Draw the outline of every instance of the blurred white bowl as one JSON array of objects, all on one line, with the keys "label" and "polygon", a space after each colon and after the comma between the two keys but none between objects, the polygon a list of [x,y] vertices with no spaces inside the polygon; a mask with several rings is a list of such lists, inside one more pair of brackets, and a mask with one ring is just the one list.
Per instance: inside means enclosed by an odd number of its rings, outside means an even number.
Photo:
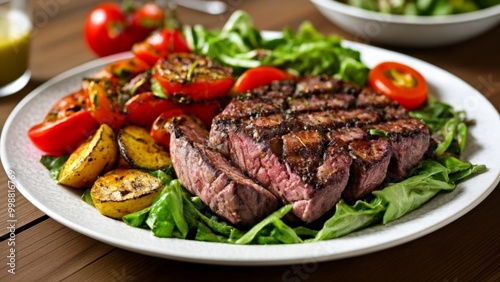
[{"label": "blurred white bowl", "polygon": [[500,21],[500,5],[472,12],[454,15],[444,16],[410,16],[396,15],[374,12],[355,7],[332,0],[310,0],[321,13],[336,25],[352,34],[362,41],[369,42],[375,42],[389,45],[405,47],[431,47],[452,44],[472,38],[496,26]]}]

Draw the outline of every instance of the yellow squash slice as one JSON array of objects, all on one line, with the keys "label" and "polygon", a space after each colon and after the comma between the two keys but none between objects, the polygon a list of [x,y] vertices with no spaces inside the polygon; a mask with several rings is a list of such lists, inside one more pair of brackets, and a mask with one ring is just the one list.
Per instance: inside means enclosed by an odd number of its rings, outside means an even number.
[{"label": "yellow squash slice", "polygon": [[118,148],[116,140],[116,136],[112,129],[104,123],[96,132],[94,136],[89,140],[80,145],[70,156],[61,170],[58,180],[58,184],[65,185],[76,188],[81,188],[90,187],[99,175],[111,169],[114,165],[118,155]]},{"label": "yellow squash slice", "polygon": [[119,168],[108,172],[97,179],[91,189],[90,193],[93,203],[100,213],[109,217],[119,219],[126,215],[150,206],[155,198],[159,195],[164,186],[161,181],[147,172],[136,169],[123,169]]},{"label": "yellow squash slice", "polygon": [[120,153],[123,158],[131,167],[149,170],[155,170],[165,168],[171,164],[171,160],[169,152],[156,142],[146,129],[132,124],[121,129],[117,136]]}]

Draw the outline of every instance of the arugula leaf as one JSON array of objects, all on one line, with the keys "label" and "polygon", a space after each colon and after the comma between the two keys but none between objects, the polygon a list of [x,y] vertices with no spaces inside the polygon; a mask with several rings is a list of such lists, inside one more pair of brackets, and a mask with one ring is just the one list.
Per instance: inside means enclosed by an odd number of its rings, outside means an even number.
[{"label": "arugula leaf", "polygon": [[456,184],[449,182],[447,170],[445,167],[434,161],[426,161],[421,166],[420,174],[406,179],[398,183],[389,186],[380,191],[374,191],[373,194],[381,198],[384,202],[388,203],[386,212],[384,213],[383,222],[385,224],[391,221],[395,220],[419,207],[428,201],[438,193],[443,190],[453,190]]},{"label": "arugula leaf", "polygon": [[167,168],[153,171],[151,171],[151,174],[162,181],[162,183],[166,185],[170,183],[172,180],[177,178],[175,174],[175,169],[174,171],[173,165],[169,165]]},{"label": "arugula leaf", "polygon": [[91,194],[90,193],[91,189],[86,189],[83,194],[82,193],[81,199],[87,203],[88,204],[94,207],[95,207],[95,206],[91,197]]},{"label": "arugula leaf", "polygon": [[124,216],[122,219],[126,224],[133,227],[137,227],[145,229],[149,229],[149,227],[145,222],[149,214],[150,209],[151,211],[151,206],[138,211]]},{"label": "arugula leaf", "polygon": [[440,156],[435,160],[427,160],[422,162],[414,172],[414,176],[408,178],[398,183],[390,185],[379,191],[374,191],[373,194],[382,199],[387,205],[387,210],[384,215],[383,222],[384,224],[397,219],[421,206],[441,191],[451,191],[455,189],[458,182],[473,175],[480,173],[486,170],[485,165],[473,165],[469,162],[464,162],[451,156]]},{"label": "arugula leaf", "polygon": [[468,125],[472,122],[467,120],[464,112],[454,110],[453,107],[445,103],[438,101],[435,97],[429,96],[426,105],[421,109],[410,112],[411,116],[420,119],[426,123],[430,129],[434,139],[438,141],[438,145],[434,152],[435,154],[440,155],[446,152],[458,155],[464,152],[468,131]]},{"label": "arugula leaf", "polygon": [[[275,222],[280,221],[283,216],[289,212],[290,212],[293,206],[290,204],[282,207],[258,223],[254,226],[240,238],[234,243],[239,244],[248,244],[252,242],[267,225],[273,224],[277,228],[283,228],[283,225],[279,224],[275,224]],[[287,233],[290,236],[287,238],[280,238],[289,241],[294,241],[298,238],[289,233],[289,230],[283,230],[283,233],[276,237],[280,237],[281,235],[286,236]]]},{"label": "arugula leaf", "polygon": [[51,178],[57,180],[59,177],[60,172],[65,163],[69,157],[68,155],[64,155],[59,157],[45,155],[41,157],[40,162],[49,170],[49,174]]},{"label": "arugula leaf", "polygon": [[330,219],[325,222],[323,227],[311,241],[316,241],[327,240],[343,236],[352,232],[374,224],[379,222],[386,208],[383,201],[378,197],[369,202],[358,201],[352,206],[349,205],[342,200],[337,203],[335,213]]},{"label": "arugula leaf", "polygon": [[148,216],[145,222],[153,232],[155,236],[162,237],[167,237],[186,238],[189,230],[189,227],[184,217],[183,210],[182,192],[180,184],[177,180],[173,180],[170,184],[165,186],[159,197],[155,199],[149,211]]}]

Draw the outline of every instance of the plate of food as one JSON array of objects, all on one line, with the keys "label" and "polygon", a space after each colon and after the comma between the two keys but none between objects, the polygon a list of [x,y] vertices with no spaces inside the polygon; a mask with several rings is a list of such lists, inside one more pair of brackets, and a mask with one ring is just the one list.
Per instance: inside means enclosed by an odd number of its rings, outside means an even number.
[{"label": "plate of food", "polygon": [[[212,59],[233,64],[241,79],[247,71],[258,69],[265,50],[287,54],[279,46],[310,54],[308,60],[304,57],[272,59],[275,66],[287,61],[270,84],[258,86],[238,80],[229,88],[240,87],[242,95],[235,96],[218,111],[215,120],[205,119],[196,104],[210,110],[208,100],[227,98],[212,87],[190,92],[168,90],[160,75],[166,75],[167,66],[179,61],[188,63],[185,73],[193,85],[200,73],[204,74],[207,68],[217,71],[224,81],[227,66],[215,65],[198,50],[208,50],[192,32],[203,32],[200,27],[183,30],[187,44],[195,54],[171,54],[155,63],[152,70],[145,66],[139,74],[130,71],[131,61],[135,71],[137,54],[123,53],[94,60],[70,70],[44,83],[19,103],[5,123],[1,143],[2,162],[6,171],[15,173],[16,188],[35,206],[55,220],[80,233],[108,244],[135,252],[168,259],[222,265],[273,265],[324,261],[360,255],[392,247],[419,238],[452,222],[472,209],[491,193],[500,180],[500,168],[496,161],[500,156],[492,128],[500,128],[500,118],[493,106],[476,90],[452,74],[426,62],[398,53],[317,33],[308,24],[298,32],[260,32],[252,27],[247,16],[240,12],[216,36],[225,36],[235,30],[244,31],[247,44],[253,40],[269,49],[260,49],[258,57],[252,49],[238,56],[226,41],[219,53],[212,51]],[[434,98],[400,101],[408,107],[419,107],[409,111],[385,96],[375,96],[372,88],[365,87],[369,72],[385,62],[396,62],[418,72],[409,80],[411,85],[426,83],[428,91]],[[158,117],[147,117],[154,107],[135,116],[130,100],[142,93],[141,88],[147,88],[158,99],[175,104],[162,126],[168,130],[169,142],[163,145],[149,134]],[[120,85],[120,90],[129,94],[123,104],[129,109],[122,122],[119,115],[98,115],[112,93],[99,87],[112,85],[111,75],[125,75],[127,82]],[[333,62],[340,62],[333,74],[311,73],[305,78],[301,75],[305,60],[316,66],[314,52],[322,58],[321,48],[335,49]],[[40,124],[60,125],[59,120],[76,116],[80,122],[50,129],[66,141],[44,139],[33,132],[40,132]],[[255,155],[263,156],[262,170],[251,170]],[[305,50],[289,43],[293,40],[312,40]],[[84,134],[88,141],[74,143],[72,138]],[[396,155],[405,157],[406,163],[393,164]],[[174,165],[144,168],[161,161]],[[149,188],[142,182],[134,184],[132,178],[147,179]],[[155,156],[141,162],[151,147]],[[144,84],[144,72],[156,79]],[[142,148],[136,156],[128,148],[136,146]],[[83,122],[89,113],[93,118],[89,123]],[[285,121],[287,126],[272,127]],[[167,158],[159,157],[167,150]],[[287,184],[280,191],[279,183]],[[282,160],[275,158],[278,151]]]}]

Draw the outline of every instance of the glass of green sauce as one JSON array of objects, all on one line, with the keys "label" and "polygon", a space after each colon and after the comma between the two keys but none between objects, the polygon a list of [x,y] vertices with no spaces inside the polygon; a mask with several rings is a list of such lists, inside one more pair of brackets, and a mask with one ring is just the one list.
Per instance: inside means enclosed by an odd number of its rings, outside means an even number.
[{"label": "glass of green sauce", "polygon": [[0,0],[0,97],[10,95],[15,93],[22,89],[29,81],[31,74],[29,68],[29,54],[32,25],[30,18],[28,14],[25,0],[11,0],[13,1]]}]

